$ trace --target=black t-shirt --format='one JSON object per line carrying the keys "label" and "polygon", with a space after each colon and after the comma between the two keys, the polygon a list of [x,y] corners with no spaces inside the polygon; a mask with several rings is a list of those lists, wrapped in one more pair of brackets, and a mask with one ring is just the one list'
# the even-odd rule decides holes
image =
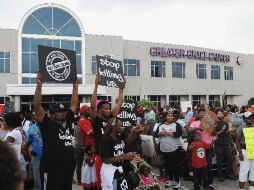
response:
{"label": "black t-shirt", "polygon": [[[102,137],[101,144],[100,155],[103,161],[104,158],[118,157],[123,155],[124,153],[124,144],[123,140],[122,140],[120,135],[117,136],[115,140],[111,135],[105,135]],[[123,161],[118,161],[120,162],[118,162],[111,164],[117,167],[122,166],[123,166]],[[115,173],[115,178],[117,178],[120,176],[118,172]]]}
{"label": "black t-shirt", "polygon": [[95,152],[98,156],[99,155],[101,142],[102,137],[105,131],[106,126],[107,124],[107,120],[99,117],[98,116],[92,121],[93,123],[93,129],[95,140]]}
{"label": "black t-shirt", "polygon": [[53,120],[46,115],[43,120],[39,125],[43,141],[43,148],[41,162],[41,168],[43,172],[56,173],[72,173],[74,170],[74,149],[73,147],[75,143],[74,128],[74,114],[71,110],[67,112],[65,126]]}
{"label": "black t-shirt", "polygon": [[220,120],[216,122],[216,132],[218,132],[225,126],[226,126],[225,130],[219,135],[218,136],[215,142],[215,144],[222,145],[230,145],[230,141],[229,134],[226,133],[229,127],[228,123],[227,122],[223,120]]}
{"label": "black t-shirt", "polygon": [[[142,151],[141,146],[142,142],[141,138],[139,134],[132,134],[135,136],[135,140],[129,144],[127,145],[125,145],[124,151],[125,153],[130,152],[136,152],[138,154],[142,155]],[[125,141],[128,137],[131,131],[131,129],[127,127],[125,127],[121,135],[122,139]]]}

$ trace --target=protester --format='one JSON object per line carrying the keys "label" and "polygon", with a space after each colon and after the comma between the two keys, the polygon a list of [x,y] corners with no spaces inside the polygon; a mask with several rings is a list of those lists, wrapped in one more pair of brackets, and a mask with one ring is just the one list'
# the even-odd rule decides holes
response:
{"label": "protester", "polygon": [[236,129],[235,129],[230,121],[231,121],[231,114],[227,112],[224,112],[224,119],[228,124],[229,125],[228,132],[230,140],[231,149],[232,157],[232,173],[234,177],[238,178],[239,172],[239,167],[238,169],[239,162],[237,158],[237,151],[235,146],[236,136]]}
{"label": "protester", "polygon": [[61,104],[54,104],[49,107],[50,117],[46,115],[44,110],[41,105],[42,97],[41,90],[42,92],[42,78],[40,73],[38,73],[36,79],[37,84],[36,87],[34,99],[34,107],[35,111],[36,119],[40,128],[41,133],[43,141],[43,147],[41,163],[41,180],[43,189],[52,190],[52,189],[71,190],[72,188],[72,181],[74,169],[74,142],[75,144],[73,121],[74,123],[74,112],[75,114],[77,109],[78,103],[78,80],[73,84],[73,88],[71,100],[70,110],[68,110]]}
{"label": "protester", "polygon": [[208,190],[209,188],[208,181],[208,177],[207,162],[205,150],[210,149],[211,145],[212,144],[207,144],[203,142],[202,143],[202,138],[200,133],[198,131],[191,135],[193,135],[194,140],[188,147],[191,152],[192,150],[192,158],[193,176],[194,190],[200,190],[200,184],[202,184],[204,189],[204,190]]}
{"label": "protester", "polygon": [[189,122],[191,118],[192,118],[194,114],[191,109],[191,107],[187,107],[187,113],[186,111],[185,121],[188,122]]}
{"label": "protester", "polygon": [[32,121],[33,117],[31,114],[26,114],[24,117],[24,119],[22,123],[22,127],[24,131],[26,134],[27,136],[27,132],[29,128],[33,123]]}
{"label": "protester", "polygon": [[247,154],[248,148],[247,150],[245,138],[243,131],[246,128],[254,128],[253,114],[250,112],[245,112],[243,115],[243,119],[245,123],[237,128],[237,137],[236,144],[237,150],[239,154],[240,163],[239,182],[239,190],[244,190],[245,183],[249,180],[249,190],[254,190],[254,161],[253,159],[249,159],[247,158]]}
{"label": "protester", "polygon": [[0,186],[1,190],[22,190],[24,189],[24,185],[22,175],[22,173],[19,160],[18,160],[16,151],[9,146],[8,145],[8,144],[0,140]]}
{"label": "protester", "polygon": [[215,111],[216,114],[218,118],[218,120],[216,123],[216,127],[215,129],[217,138],[215,141],[216,162],[217,166],[218,174],[219,181],[224,181],[224,177],[222,165],[223,157],[226,163],[226,178],[231,180],[235,180],[237,179],[233,176],[232,175],[232,155],[231,148],[230,139],[229,135],[227,131],[228,131],[229,126],[227,122],[223,120],[224,116],[224,110],[221,108],[217,108]]}
{"label": "protester", "polygon": [[[101,169],[101,173],[102,189],[104,190],[108,189],[117,190],[117,180],[119,180],[124,177],[123,165],[123,161],[126,160],[131,160],[135,158],[136,154],[132,152],[127,152],[129,153],[124,154],[124,143],[120,135],[122,131],[122,124],[120,120],[118,119],[112,118],[108,120],[106,129],[105,134],[102,138],[101,145],[101,149],[100,153],[101,157],[103,163]],[[130,186],[128,189],[131,190]]]}
{"label": "protester", "polygon": [[31,157],[32,155],[32,167],[34,183],[34,189],[37,190],[41,190],[40,170],[40,163],[42,152],[43,144],[41,134],[39,127],[37,123],[36,123],[29,127],[29,128],[27,132],[27,137],[25,145],[23,146],[23,150],[27,150],[27,152],[29,148],[32,144]]}
{"label": "protester", "polygon": [[[100,169],[102,164],[101,159],[99,155],[101,143],[102,136],[104,133],[107,121],[111,118],[116,117],[120,110],[122,105],[123,99],[123,89],[119,88],[119,91],[116,103],[114,107],[111,112],[109,101],[100,101],[96,107],[97,94],[97,90],[99,85],[101,81],[101,78],[97,74],[95,81],[95,85],[93,93],[91,99],[91,117],[95,139],[95,147],[96,157],[95,161],[96,173],[96,184],[98,189],[102,188],[101,187],[100,173]],[[125,79],[124,82],[125,84]]]}
{"label": "protester", "polygon": [[[197,132],[201,134],[202,142],[208,145],[209,145],[210,148],[205,150],[206,151],[207,165],[207,169],[208,179],[209,189],[212,190],[214,189],[213,184],[213,180],[212,165],[213,151],[214,153],[213,146],[213,136],[208,131],[204,130],[201,125],[201,121],[205,112],[205,109],[199,109],[198,111],[198,115],[195,116],[195,122],[193,122],[188,130],[189,135],[190,134],[193,134]],[[189,144],[190,144],[192,140],[190,137],[189,140]]]}
{"label": "protester", "polygon": [[80,108],[80,113],[81,117],[79,121],[79,124],[81,136],[83,140],[84,146],[87,147],[91,146],[95,146],[95,139],[94,134],[93,127],[90,120],[91,110],[90,106],[84,105]]}
{"label": "protester", "polygon": [[0,121],[0,140],[4,141],[2,140],[4,140],[6,136],[9,131],[9,130],[6,126],[6,124],[3,118],[1,116]]}
{"label": "protester", "polygon": [[95,190],[96,188],[96,177],[95,160],[95,147],[92,145],[90,145],[86,147],[86,155],[83,170],[82,168],[81,185],[84,189],[85,190]]}
{"label": "protester", "polygon": [[[164,123],[164,116],[162,115],[167,115],[168,112],[161,112],[156,115],[156,119],[157,121],[153,128],[153,135],[155,135],[156,131],[157,131],[158,127]],[[164,158],[163,157],[163,156],[160,150],[159,137],[154,136],[153,140],[154,140],[154,146],[156,154],[156,157],[160,157],[158,159]],[[159,167],[160,176],[158,176],[158,180],[163,181],[167,181],[165,172],[164,173],[165,166],[166,165],[162,162],[161,161],[158,167]]]}
{"label": "protester", "polygon": [[154,126],[156,122],[155,117],[156,115],[153,109],[152,110],[152,106],[149,105],[147,108],[146,113],[144,115],[146,129],[146,133],[149,135],[152,135],[153,126]]}
{"label": "protester", "polygon": [[160,146],[160,150],[162,153],[166,162],[166,169],[168,173],[169,181],[167,185],[168,187],[174,186],[174,188],[179,188],[180,184],[181,162],[179,158],[181,155],[181,145],[180,138],[182,135],[182,128],[180,124],[174,122],[174,117],[173,115],[170,111],[164,118],[165,123],[159,126],[155,134],[155,136],[159,137]]}
{"label": "protester", "polygon": [[[79,123],[80,118],[76,116],[74,124],[75,128],[74,132],[75,136],[74,154],[76,170],[77,184],[80,185],[81,183],[81,170],[83,163],[85,154],[85,150],[84,141],[81,134],[81,131]],[[73,181],[75,181],[74,178]]]}

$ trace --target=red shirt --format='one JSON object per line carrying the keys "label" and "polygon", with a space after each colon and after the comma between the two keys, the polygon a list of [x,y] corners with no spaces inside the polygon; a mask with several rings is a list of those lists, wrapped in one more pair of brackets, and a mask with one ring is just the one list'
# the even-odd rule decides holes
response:
{"label": "red shirt", "polygon": [[91,123],[89,119],[85,118],[81,118],[79,121],[80,130],[81,136],[82,136],[85,147],[92,145],[95,146],[95,139],[93,133],[93,128]]}
{"label": "red shirt", "polygon": [[192,167],[195,168],[201,168],[207,166],[207,163],[206,154],[205,150],[210,148],[212,146],[201,142],[200,143],[195,141],[193,142],[189,145],[189,148],[192,152]]}

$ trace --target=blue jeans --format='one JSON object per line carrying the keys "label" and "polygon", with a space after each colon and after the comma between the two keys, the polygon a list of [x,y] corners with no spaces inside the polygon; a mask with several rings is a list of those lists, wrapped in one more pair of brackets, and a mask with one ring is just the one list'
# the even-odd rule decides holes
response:
{"label": "blue jeans", "polygon": [[41,190],[41,186],[40,173],[40,163],[41,157],[37,156],[32,156],[32,167],[33,171],[34,183],[34,190]]}
{"label": "blue jeans", "polygon": [[213,184],[213,174],[212,167],[212,163],[213,153],[214,155],[213,150],[214,152],[213,148],[209,148],[211,149],[206,150],[207,164],[208,162],[207,168],[208,180],[208,184],[211,185]]}
{"label": "blue jeans", "polygon": [[112,181],[113,186],[113,190],[117,190],[117,179],[113,179],[113,183]]}

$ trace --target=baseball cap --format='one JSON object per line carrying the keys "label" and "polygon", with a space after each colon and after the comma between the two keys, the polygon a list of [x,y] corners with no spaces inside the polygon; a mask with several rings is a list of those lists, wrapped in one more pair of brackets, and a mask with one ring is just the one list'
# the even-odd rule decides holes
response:
{"label": "baseball cap", "polygon": [[52,114],[56,112],[66,111],[67,110],[64,106],[63,104],[52,104],[49,108],[49,113]]}
{"label": "baseball cap", "polygon": [[253,115],[253,113],[251,112],[244,112],[243,117],[243,118],[247,118]]}
{"label": "baseball cap", "polygon": [[88,105],[83,105],[80,109],[80,114],[83,114],[83,112],[90,108]]}

